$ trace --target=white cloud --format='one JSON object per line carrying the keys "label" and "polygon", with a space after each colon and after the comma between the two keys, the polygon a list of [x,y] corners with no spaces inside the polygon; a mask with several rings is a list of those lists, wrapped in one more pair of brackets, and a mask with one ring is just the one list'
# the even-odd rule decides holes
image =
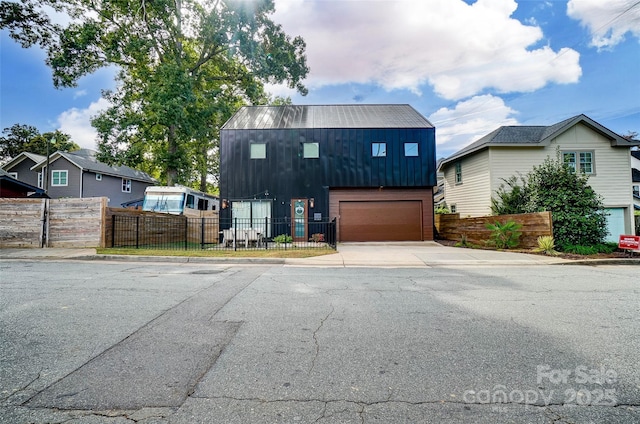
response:
{"label": "white cloud", "polygon": [[421,85],[429,82],[440,96],[449,99],[460,99],[477,94],[491,87],[499,92],[526,92],[538,89],[549,83],[575,83],[581,75],[578,52],[568,48],[556,52],[548,47],[530,48],[543,39],[542,30],[538,26],[526,25],[510,17],[517,7],[515,0],[479,0],[471,5],[459,0],[332,1],[276,0],[276,13],[273,19],[282,24],[289,35],[301,35],[307,43],[307,57],[311,71],[306,83],[311,87],[351,82],[360,83],[376,83],[387,89],[409,89],[419,94]]}
{"label": "white cloud", "polygon": [[90,123],[91,118],[107,108],[110,103],[101,97],[100,99],[92,103],[85,109],[72,108],[61,113],[57,119],[60,131],[70,135],[72,140],[81,147],[85,148],[96,149],[96,143],[97,133]]}
{"label": "white cloud", "polygon": [[567,13],[569,17],[580,21],[582,25],[588,28],[591,34],[591,45],[601,49],[606,49],[614,46],[624,40],[625,34],[630,33],[634,36],[640,39],[640,3],[636,0],[610,0],[606,1],[598,0],[570,0],[567,5]]}
{"label": "white cloud", "polygon": [[448,156],[503,125],[517,125],[518,121],[513,116],[516,112],[505,104],[501,98],[490,95],[480,95],[459,103],[453,109],[441,108],[427,118],[436,126],[436,138],[438,146],[438,156]]}
{"label": "white cloud", "polygon": [[88,94],[87,90],[85,89],[81,89],[83,90],[78,90],[74,92],[73,97],[75,99],[82,97]]}

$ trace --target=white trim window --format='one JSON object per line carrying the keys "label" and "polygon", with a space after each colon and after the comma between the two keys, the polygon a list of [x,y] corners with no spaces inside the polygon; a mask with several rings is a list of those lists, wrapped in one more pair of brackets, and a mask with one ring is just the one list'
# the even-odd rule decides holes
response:
{"label": "white trim window", "polygon": [[38,172],[37,175],[37,184],[38,188],[43,188],[43,172]]}
{"label": "white trim window", "polygon": [[455,183],[457,184],[461,184],[462,182],[462,171],[461,162],[456,162],[455,165]]}
{"label": "white trim window", "polygon": [[66,170],[52,170],[51,181],[51,186],[68,186],[68,171]]}
{"label": "white trim window", "polygon": [[574,172],[578,171],[579,173],[584,174],[595,174],[594,151],[575,151],[571,152],[565,151],[562,154],[564,163]]}
{"label": "white trim window", "polygon": [[131,193],[131,189],[132,185],[131,179],[122,178],[122,192],[127,193]]}
{"label": "white trim window", "polygon": [[102,181],[102,174],[100,173],[96,173],[95,176],[96,181]]}

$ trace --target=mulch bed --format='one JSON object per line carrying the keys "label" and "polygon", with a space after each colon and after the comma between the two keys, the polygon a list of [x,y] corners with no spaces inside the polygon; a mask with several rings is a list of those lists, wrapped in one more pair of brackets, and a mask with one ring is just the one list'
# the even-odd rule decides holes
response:
{"label": "mulch bed", "polygon": [[[586,259],[611,259],[640,258],[640,254],[634,252],[631,256],[628,252],[620,251],[615,251],[611,253],[602,253],[591,255],[583,255],[559,252],[558,258],[575,260]],[[458,241],[437,239],[436,242],[444,246],[456,247],[455,246]],[[533,250],[511,249],[510,252],[545,255],[540,252],[534,252]],[[488,246],[474,245],[472,248],[490,250],[495,250]]]}

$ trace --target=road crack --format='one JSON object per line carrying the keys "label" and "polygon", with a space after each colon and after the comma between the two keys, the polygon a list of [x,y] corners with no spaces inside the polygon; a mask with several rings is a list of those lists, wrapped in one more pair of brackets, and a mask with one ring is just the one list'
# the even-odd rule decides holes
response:
{"label": "road crack", "polygon": [[313,338],[315,345],[315,353],[312,359],[312,363],[308,373],[311,374],[315,367],[317,358],[319,354],[320,350],[320,345],[317,337],[317,333],[321,330],[326,320],[334,313],[335,309],[333,305],[331,305],[331,311],[321,320],[319,325],[313,333]]}

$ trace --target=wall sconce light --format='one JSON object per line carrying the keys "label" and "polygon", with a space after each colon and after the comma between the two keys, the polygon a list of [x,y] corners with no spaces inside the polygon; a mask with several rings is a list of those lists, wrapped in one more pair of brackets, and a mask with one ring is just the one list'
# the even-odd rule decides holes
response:
{"label": "wall sconce light", "polygon": [[314,198],[310,198],[309,201],[309,206],[310,208],[314,208],[314,202],[315,204]]}
{"label": "wall sconce light", "polygon": [[228,208],[229,204],[228,205],[228,201],[227,199],[223,199],[222,202],[222,209],[224,209]]}

